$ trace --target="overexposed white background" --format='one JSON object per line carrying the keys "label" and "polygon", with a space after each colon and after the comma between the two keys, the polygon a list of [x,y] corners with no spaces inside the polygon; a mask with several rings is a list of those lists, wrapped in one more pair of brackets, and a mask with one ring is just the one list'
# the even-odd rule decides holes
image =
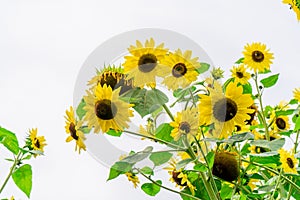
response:
{"label": "overexposed white background", "polygon": [[[300,23],[297,22],[295,14],[279,0],[243,0],[239,1],[229,0],[200,1],[158,0],[147,1],[139,0],[117,1],[81,0],[49,0],[41,1],[33,0],[19,1],[13,0],[9,1],[1,0],[0,5],[0,125],[16,133],[20,141],[24,139],[29,128],[37,127],[40,135],[45,135],[48,144],[45,148],[45,156],[32,160],[33,170],[33,186],[31,199],[35,200],[66,199],[78,200],[90,198],[111,200],[118,199],[181,199],[176,195],[163,191],[154,198],[144,195],[142,191],[133,187],[124,176],[107,183],[108,169],[96,161],[85,151],[80,155],[74,152],[74,143],[65,143],[66,135],[64,129],[64,112],[72,104],[74,85],[81,66],[90,53],[100,44],[111,37],[123,32],[139,28],[166,28],[183,34],[191,38],[204,48],[216,66],[226,69],[231,68],[233,62],[242,56],[243,46],[247,43],[256,41],[265,43],[275,55],[274,63],[271,67],[272,71],[281,73],[279,81],[276,87],[265,91],[266,103],[273,104],[292,97],[291,90],[295,87],[300,87],[299,74]],[[9,197],[13,195],[18,199],[27,199],[25,195],[16,188],[11,180],[0,198]],[[9,165],[1,160],[0,165],[0,180],[3,180],[8,172]],[[0,146],[0,158],[11,156]]]}

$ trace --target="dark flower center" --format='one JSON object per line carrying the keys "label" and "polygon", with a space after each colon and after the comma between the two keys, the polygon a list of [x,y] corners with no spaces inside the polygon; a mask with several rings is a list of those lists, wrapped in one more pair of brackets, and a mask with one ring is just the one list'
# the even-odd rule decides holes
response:
{"label": "dark flower center", "polygon": [[155,55],[151,54],[144,54],[146,55],[142,55],[139,60],[138,63],[139,66],[138,67],[140,71],[146,73],[151,71],[156,67],[157,63],[157,59]]}
{"label": "dark flower center", "polygon": [[264,54],[260,51],[256,51],[258,50],[252,52],[252,59],[256,62],[262,62],[264,59]]}
{"label": "dark flower center", "polygon": [[97,117],[103,120],[109,120],[114,118],[117,112],[117,108],[114,103],[107,99],[104,99],[97,102],[96,101],[95,108],[95,113]]}
{"label": "dark flower center", "polygon": [[240,125],[235,125],[236,131],[237,132],[241,131],[242,129]]}
{"label": "dark flower center", "polygon": [[230,182],[236,180],[239,175],[239,172],[237,160],[235,157],[235,156],[225,152],[221,152],[223,153],[217,153],[214,159],[213,169],[212,173],[216,176]]}
{"label": "dark flower center", "polygon": [[100,84],[103,88],[104,84],[106,84],[112,88],[112,90],[118,89],[121,86],[120,95],[133,88],[132,84],[132,80],[126,80],[126,76],[124,74],[117,72],[112,72],[108,71],[101,74],[99,78],[98,84]]}
{"label": "dark flower center", "polygon": [[70,133],[71,137],[75,139],[76,140],[78,140],[78,137],[76,133],[77,132],[75,126],[76,125],[72,122],[71,121],[69,128]]}
{"label": "dark flower center", "polygon": [[178,63],[173,67],[172,72],[173,76],[177,78],[184,76],[184,75],[187,71],[187,67],[186,66],[184,63]]}
{"label": "dark flower center", "polygon": [[40,143],[38,139],[36,137],[34,140],[34,145],[38,148],[40,148]]}
{"label": "dark flower center", "polygon": [[181,172],[173,171],[172,173],[172,177],[174,181],[177,185],[183,186],[187,186],[187,185],[186,181],[183,185],[182,182],[181,184],[182,178],[178,178],[178,176],[180,173]]}
{"label": "dark flower center", "polygon": [[286,128],[286,124],[285,120],[281,118],[277,118],[275,124],[276,122],[276,126],[280,129],[285,129]]}
{"label": "dark flower center", "polygon": [[236,76],[239,78],[243,78],[244,76],[244,74],[243,73],[238,71],[237,73],[236,71]]}
{"label": "dark flower center", "polygon": [[191,128],[190,124],[187,122],[181,122],[179,126],[179,129],[183,131],[187,134],[190,132]]}
{"label": "dark flower center", "polygon": [[294,168],[294,163],[292,159],[291,158],[287,158],[287,162],[288,166],[292,169]]}
{"label": "dark flower center", "polygon": [[218,101],[217,101],[213,107],[213,114],[216,119],[221,122],[225,122],[230,120],[235,117],[236,114],[238,109],[236,103],[232,100],[229,98],[223,98]]}

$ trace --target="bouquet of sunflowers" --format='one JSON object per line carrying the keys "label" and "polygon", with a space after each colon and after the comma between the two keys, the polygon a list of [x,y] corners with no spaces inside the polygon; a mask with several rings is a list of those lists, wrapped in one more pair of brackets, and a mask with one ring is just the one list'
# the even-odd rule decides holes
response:
{"label": "bouquet of sunflowers", "polygon": [[[120,155],[120,159],[111,166],[108,181],[124,175],[136,187],[140,187],[147,195],[154,196],[163,189],[176,193],[184,200],[219,199],[300,199],[299,155],[300,109],[300,88],[294,89],[294,98],[288,101],[282,101],[274,106],[263,104],[263,92],[276,84],[280,74],[271,73],[271,65],[274,59],[273,54],[264,44],[258,43],[246,44],[242,52],[243,56],[233,64],[231,77],[221,84],[224,71],[200,60],[191,50],[167,49],[163,43],[156,45],[153,37],[143,41],[136,40],[136,44],[128,47],[128,51],[119,67],[113,65],[97,70],[97,74],[88,82],[88,88],[76,110],[71,107],[66,112],[66,131],[69,135],[67,141],[75,140],[77,151],[86,150],[86,134],[101,133],[120,138],[124,135],[133,135],[149,143],[144,149],[133,149],[125,155]],[[173,185],[167,183],[155,174],[161,167],[168,174]],[[158,151],[153,147],[161,146],[165,149]],[[209,76],[203,77],[205,72],[210,72]],[[135,129],[131,121],[137,123]],[[163,120],[162,116],[168,116]],[[142,178],[145,182],[141,183]]]}

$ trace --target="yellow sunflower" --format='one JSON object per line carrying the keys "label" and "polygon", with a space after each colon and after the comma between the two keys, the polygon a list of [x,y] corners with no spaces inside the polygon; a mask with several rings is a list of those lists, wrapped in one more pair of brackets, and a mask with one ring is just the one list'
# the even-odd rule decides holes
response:
{"label": "yellow sunflower", "polygon": [[223,94],[222,89],[218,87],[208,89],[210,94],[209,96],[202,94],[199,95],[200,97],[199,111],[200,115],[200,121],[207,125],[214,124],[214,128],[220,138],[226,138],[231,135],[235,128],[235,124],[236,125],[244,126],[246,120],[248,120],[251,118],[249,114],[254,112],[254,110],[249,108],[253,103],[253,101],[250,94],[243,94],[243,90],[242,86],[237,86],[235,82],[230,82],[227,87],[225,94]]}
{"label": "yellow sunflower", "polygon": [[158,73],[161,64],[160,63],[166,55],[169,49],[165,49],[163,43],[155,47],[155,43],[152,38],[146,41],[144,46],[140,41],[136,40],[136,46],[130,46],[128,49],[131,55],[129,56],[124,56],[125,60],[124,67],[124,73],[128,75],[127,79],[133,79],[133,85],[137,87],[142,87],[146,84],[152,84],[156,82],[155,79]]}
{"label": "yellow sunflower", "polygon": [[269,123],[273,124],[272,125],[272,127],[275,132],[287,130],[290,128],[290,125],[288,116],[276,116],[275,112],[272,112],[272,113],[270,117]]}
{"label": "yellow sunflower", "polygon": [[[29,148],[32,150],[38,150],[36,151],[44,152],[44,148],[47,144],[45,143],[46,141],[44,137],[45,136],[37,136],[37,128],[29,130],[29,134],[30,142],[31,146]],[[34,154],[35,157],[40,154]]]}
{"label": "yellow sunflower", "polygon": [[87,111],[84,119],[88,124],[88,128],[94,127],[94,132],[96,133],[100,132],[100,130],[104,133],[108,131],[109,129],[120,130],[122,131],[124,128],[128,128],[128,122],[130,122],[129,117],[133,117],[133,111],[130,109],[133,105],[120,100],[119,97],[120,88],[116,90],[112,91],[111,87],[104,84],[105,86],[97,85],[95,89],[95,93],[90,92],[92,91],[87,91],[87,96],[84,96],[84,98],[86,105],[83,109]]}
{"label": "yellow sunflower", "polygon": [[65,117],[66,121],[65,130],[68,135],[69,133],[69,135],[66,140],[66,142],[71,142],[69,141],[75,140],[76,141],[75,150],[76,152],[78,148],[78,154],[79,152],[79,155],[82,148],[85,152],[86,150],[86,145],[84,144],[84,140],[86,139],[83,132],[82,133],[81,128],[83,123],[82,121],[78,121],[75,119],[75,115],[72,105],[69,110],[66,110],[66,114]]}
{"label": "yellow sunflower", "polygon": [[132,80],[128,80],[127,81],[126,76],[123,72],[123,70],[121,67],[109,66],[98,72],[97,71],[97,75],[92,78],[88,83],[91,87],[92,92],[99,83],[102,87],[106,84],[112,88],[114,90],[120,87],[121,87],[120,94],[120,95],[133,88],[132,85]]}
{"label": "yellow sunflower", "polygon": [[241,84],[244,85],[248,83],[248,81],[251,77],[250,73],[247,72],[243,64],[239,65],[238,67],[234,66],[233,67],[231,70],[232,74],[231,76],[236,80],[234,81],[236,81]]}
{"label": "yellow sunflower", "polygon": [[294,100],[295,98],[299,103],[300,101],[300,86],[299,88],[295,88],[293,92],[294,96]]}
{"label": "yellow sunflower", "polygon": [[184,88],[188,86],[194,81],[197,79],[198,72],[197,74],[196,69],[200,67],[200,63],[198,61],[198,57],[192,58],[191,59],[192,53],[192,51],[188,50],[183,53],[179,48],[175,53],[171,53],[167,56],[165,58],[161,63],[163,65],[159,71],[158,72],[158,76],[164,77],[164,79],[162,83],[164,84],[170,89],[174,90],[180,88]]}
{"label": "yellow sunflower", "polygon": [[270,69],[270,64],[271,66],[273,58],[273,53],[270,53],[265,44],[257,43],[253,43],[251,44],[247,44],[244,48],[243,55],[244,53],[244,59],[243,63],[245,64],[251,69],[255,72],[263,72]]}
{"label": "yellow sunflower", "polygon": [[298,166],[298,159],[295,158],[294,153],[292,153],[292,151],[289,152],[281,148],[282,149],[278,150],[280,157],[280,162],[282,163],[283,171],[286,173],[290,173],[297,174],[297,170],[296,169]]}
{"label": "yellow sunflower", "polygon": [[289,4],[295,13],[296,13],[298,21],[300,21],[300,1],[298,0],[283,0],[282,2],[285,4]]}
{"label": "yellow sunflower", "polygon": [[133,183],[135,189],[137,187],[140,182],[139,179],[136,174],[135,174],[131,172],[126,172],[125,175],[127,176],[128,180],[129,181]]}
{"label": "yellow sunflower", "polygon": [[174,117],[175,121],[170,122],[170,125],[174,128],[171,132],[171,136],[173,137],[175,141],[178,141],[182,135],[186,135],[190,138],[192,135],[196,136],[198,132],[199,124],[198,113],[196,108],[192,108],[192,109],[183,110],[182,112],[178,112],[176,116]]}

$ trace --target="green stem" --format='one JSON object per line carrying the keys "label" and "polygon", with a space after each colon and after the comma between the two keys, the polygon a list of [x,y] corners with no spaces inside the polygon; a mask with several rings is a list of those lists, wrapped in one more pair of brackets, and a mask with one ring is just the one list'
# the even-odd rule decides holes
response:
{"label": "green stem", "polygon": [[180,151],[185,151],[187,150],[179,146],[163,140],[158,138],[145,135],[137,133],[130,131],[124,130],[123,132],[133,135],[142,137],[156,141],[160,142],[169,146],[175,149],[182,150]]}
{"label": "green stem", "polygon": [[155,181],[146,175],[138,169],[136,170],[144,177],[150,181],[154,184],[162,188],[171,192],[177,193],[177,194],[186,196],[187,197],[197,200],[202,200],[192,195],[186,193],[180,192],[164,186],[159,184]]}
{"label": "green stem", "polygon": [[258,94],[258,98],[261,110],[262,118],[265,129],[265,135],[267,140],[270,141],[270,137],[268,129],[268,124],[267,124],[265,115],[262,101],[262,95],[259,89],[257,77],[257,72],[255,75],[255,80],[254,78],[255,82],[256,88]]}
{"label": "green stem", "polygon": [[277,179],[275,187],[271,197],[271,200],[274,199],[275,194],[277,189],[278,189],[281,177],[282,173],[282,168],[281,168],[278,179]]}
{"label": "green stem", "polygon": [[191,89],[189,87],[189,92],[191,96],[193,104],[195,107],[197,106],[195,100]]}
{"label": "green stem", "polygon": [[4,182],[1,187],[0,191],[0,195],[8,182],[14,171],[16,167],[20,161],[22,156],[23,155],[21,151],[19,151],[19,152],[16,157],[15,156],[14,162],[9,172],[9,173],[6,178]]}
{"label": "green stem", "polygon": [[174,121],[175,121],[173,116],[171,112],[168,107],[164,104],[163,103],[163,107],[173,122]]}

